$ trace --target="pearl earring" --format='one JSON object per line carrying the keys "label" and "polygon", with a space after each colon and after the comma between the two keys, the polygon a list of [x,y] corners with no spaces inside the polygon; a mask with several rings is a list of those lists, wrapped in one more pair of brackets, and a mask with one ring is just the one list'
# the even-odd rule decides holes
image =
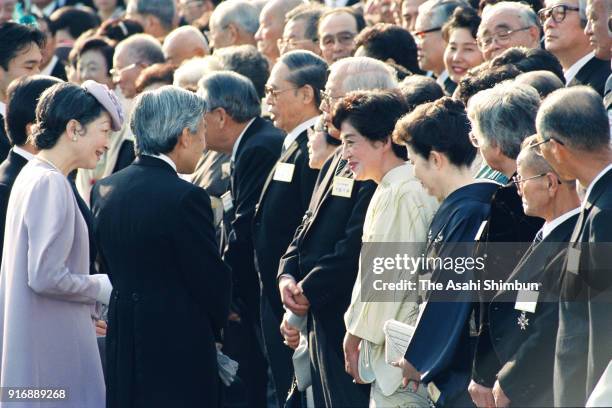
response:
{"label": "pearl earring", "polygon": [[72,141],[76,142],[77,140],[77,136],[73,136],[72,139]]}

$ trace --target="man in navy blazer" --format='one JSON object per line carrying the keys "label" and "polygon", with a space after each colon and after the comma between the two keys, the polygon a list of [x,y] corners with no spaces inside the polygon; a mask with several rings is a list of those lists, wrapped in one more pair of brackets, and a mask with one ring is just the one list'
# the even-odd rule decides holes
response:
{"label": "man in navy blazer", "polygon": [[589,87],[579,86],[555,91],[546,98],[539,111],[536,120],[539,150],[563,180],[576,180],[586,191],[576,225],[571,236],[563,271],[554,373],[554,406],[585,406],[587,399],[612,358],[612,310],[610,303],[612,296],[612,261],[609,244],[612,240],[612,154],[608,116],[601,97]]}

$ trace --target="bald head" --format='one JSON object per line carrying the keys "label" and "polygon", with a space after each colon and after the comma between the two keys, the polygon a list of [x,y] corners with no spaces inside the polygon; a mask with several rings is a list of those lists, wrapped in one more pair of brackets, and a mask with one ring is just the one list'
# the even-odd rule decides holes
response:
{"label": "bald head", "polygon": [[209,47],[205,37],[199,30],[192,26],[182,26],[172,31],[166,38],[163,45],[163,51],[166,61],[176,66],[178,66],[185,60],[195,57],[201,57],[210,54]]}
{"label": "bald head", "polygon": [[258,50],[264,54],[271,64],[275,63],[280,54],[277,45],[277,41],[281,38],[285,23],[285,17],[288,12],[302,3],[302,0],[269,0],[264,6],[259,17],[259,27],[255,35],[255,39],[257,43]]}

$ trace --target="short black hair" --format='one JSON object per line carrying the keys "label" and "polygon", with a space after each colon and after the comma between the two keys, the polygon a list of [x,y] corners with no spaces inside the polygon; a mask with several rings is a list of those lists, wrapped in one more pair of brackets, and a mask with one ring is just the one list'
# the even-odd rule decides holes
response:
{"label": "short black hair", "polygon": [[461,28],[466,29],[470,32],[473,38],[476,40],[478,28],[481,22],[481,19],[476,10],[471,7],[464,6],[455,8],[449,21],[445,23],[442,29],[442,36],[447,43],[448,41],[452,30]]}
{"label": "short black hair", "polygon": [[27,135],[26,128],[28,124],[34,124],[36,119],[35,114],[37,103],[43,91],[52,86],[63,81],[55,77],[40,75],[34,75],[17,79],[10,84],[7,91],[8,97],[6,108],[5,122],[7,135],[12,144],[20,146],[27,142]]}
{"label": "short black hair", "polygon": [[305,21],[304,30],[304,38],[313,40],[317,42],[318,38],[317,27],[319,19],[326,9],[323,5],[316,3],[306,3],[292,9],[286,14],[285,23],[292,21]]}
{"label": "short black hair", "polygon": [[30,47],[32,43],[36,44],[40,49],[44,48],[46,41],[45,34],[37,28],[12,22],[6,22],[0,25],[0,66],[6,71],[8,71],[10,61],[14,59],[19,53]]}
{"label": "short black hair", "polygon": [[65,6],[53,12],[50,16],[50,20],[51,24],[49,28],[52,34],[55,35],[57,31],[65,29],[75,40],[83,33],[91,29],[96,28],[100,25],[100,20],[96,13],[72,6]]}
{"label": "short black hair", "polygon": [[497,67],[491,67],[479,70],[474,75],[470,74],[466,75],[460,80],[454,95],[466,105],[470,98],[480,91],[494,87],[497,84],[509,79],[513,79],[522,72],[512,64],[508,64]]}
{"label": "short black hair", "polygon": [[506,50],[501,54],[490,61],[490,67],[502,66],[510,63],[523,72],[527,72],[543,70],[549,71],[555,74],[565,85],[565,78],[563,69],[557,57],[547,50],[539,48],[513,47]]}
{"label": "short black hair", "polygon": [[110,70],[113,65],[113,58],[115,49],[113,45],[103,37],[91,37],[82,42],[75,45],[77,56],[77,60],[81,58],[83,54],[89,51],[96,51],[100,52],[103,56],[107,65],[106,75],[110,77]]}
{"label": "short black hair", "polygon": [[407,112],[406,106],[400,93],[395,90],[377,90],[373,91],[355,91],[349,93],[334,106],[331,120],[335,128],[340,129],[343,122],[347,121],[364,137],[371,141],[391,141],[392,150],[397,157],[407,160],[407,153],[405,147],[393,142],[392,137],[393,130],[398,119]]}
{"label": "short black hair", "polygon": [[112,19],[104,21],[98,29],[96,35],[106,37],[115,43],[115,44],[134,34],[143,33],[144,29],[140,23],[131,19],[122,18],[118,19]]}
{"label": "short black hair", "polygon": [[404,79],[399,85],[399,89],[405,100],[409,111],[411,111],[417,106],[424,103],[434,101],[443,97],[444,96],[444,92],[441,86],[433,78],[420,75],[413,75]]}
{"label": "short black hair", "polygon": [[280,57],[278,62],[285,64],[289,70],[289,74],[287,80],[298,87],[309,86],[313,89],[315,106],[318,108],[321,102],[320,97],[320,91],[324,90],[327,78],[328,66],[325,60],[313,53],[305,50],[295,50],[287,53]]}
{"label": "short black hair", "polygon": [[418,106],[409,114],[400,119],[396,126],[393,137],[396,142],[407,144],[414,152],[427,160],[431,152],[435,151],[444,154],[452,164],[458,167],[469,167],[476,156],[476,149],[469,140],[470,124],[464,104],[460,101],[447,96],[441,99]]}
{"label": "short black hair", "polygon": [[51,87],[45,90],[42,94],[36,108],[36,122],[35,129],[32,136],[36,147],[41,150],[53,148],[66,129],[68,122],[73,119],[78,121],[84,127],[98,118],[104,110],[103,106],[88,92],[80,86],[74,84],[62,82]]}
{"label": "short black hair", "polygon": [[535,88],[538,92],[542,100],[544,98],[556,90],[564,87],[563,82],[559,80],[559,78],[550,71],[540,70],[542,71],[532,71],[523,73],[516,77],[515,81],[529,85]]}
{"label": "short black hair", "polygon": [[363,47],[366,56],[386,62],[390,58],[394,60],[397,64],[403,66],[411,72],[422,73],[418,65],[416,44],[412,36],[409,31],[399,26],[383,23],[378,23],[373,26],[365,28],[356,38],[355,43],[356,48]]}

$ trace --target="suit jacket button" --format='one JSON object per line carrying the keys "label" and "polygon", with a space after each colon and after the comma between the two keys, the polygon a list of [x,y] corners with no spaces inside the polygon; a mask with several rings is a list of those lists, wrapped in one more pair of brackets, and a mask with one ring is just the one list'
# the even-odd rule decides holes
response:
{"label": "suit jacket button", "polygon": [[139,300],[139,297],[137,293],[133,293],[132,295],[132,299],[136,302]]}
{"label": "suit jacket button", "polygon": [[497,337],[493,340],[497,343],[500,342],[501,338]]}

